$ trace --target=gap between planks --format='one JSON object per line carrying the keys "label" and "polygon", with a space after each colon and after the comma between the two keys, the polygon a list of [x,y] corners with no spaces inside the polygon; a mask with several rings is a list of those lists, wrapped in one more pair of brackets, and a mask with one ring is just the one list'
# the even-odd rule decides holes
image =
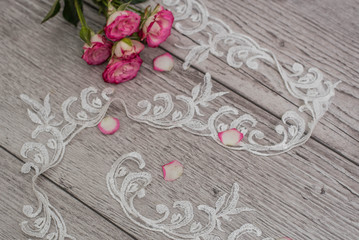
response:
{"label": "gap between planks", "polygon": [[[134,236],[130,233],[124,229],[117,225],[108,218],[92,207],[85,203],[85,202],[78,198],[73,194],[67,191],[66,187],[63,187],[51,179],[47,176],[43,174],[41,176],[53,184],[58,188],[62,190],[62,191],[66,193],[74,199],[92,211],[120,230],[126,234],[130,237],[135,240],[140,240]],[[0,149],[4,150],[6,152],[22,163],[26,163],[10,151],[4,147],[0,145]]]}
{"label": "gap between planks", "polygon": [[[232,87],[225,83],[223,83],[216,78],[217,77],[212,76],[212,80],[236,94],[237,94],[262,110],[272,115],[279,120],[281,120],[281,116],[278,115],[267,109],[243,95],[236,89]],[[346,156],[339,151],[328,145],[321,140],[317,137],[311,135],[311,138],[318,143],[333,152],[344,158],[355,165],[359,167],[359,163]],[[258,80],[255,79],[255,81],[267,89],[283,98],[293,105],[297,107],[299,106],[293,102],[293,101],[281,95],[276,91]],[[84,1],[85,5],[94,10],[98,11],[99,9],[90,2]],[[198,67],[193,65],[191,67],[204,75],[206,73]],[[353,137],[340,129],[343,133],[358,143],[358,140]],[[177,54],[171,53],[171,54],[181,61],[185,60]],[[189,39],[198,44],[198,41],[194,40],[190,36],[179,34]],[[227,64],[224,60],[214,55],[212,56],[226,65]],[[168,51],[164,47],[160,46],[158,48],[163,49],[161,50]],[[238,69],[230,66],[232,70],[238,71]],[[247,72],[243,74],[249,75]]]}

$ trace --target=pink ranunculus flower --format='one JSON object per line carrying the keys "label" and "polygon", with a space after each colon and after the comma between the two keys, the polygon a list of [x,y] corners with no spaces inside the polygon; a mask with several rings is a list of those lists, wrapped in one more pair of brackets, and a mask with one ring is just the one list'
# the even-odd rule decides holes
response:
{"label": "pink ranunculus flower", "polygon": [[129,36],[138,31],[141,19],[141,17],[137,14],[133,12],[124,10],[126,11],[117,11],[111,14],[108,19],[105,27],[104,30],[105,33],[108,38],[113,41],[118,41],[127,36]]}
{"label": "pink ranunculus flower", "polygon": [[135,58],[129,59],[124,59],[113,57],[110,61],[102,75],[105,82],[118,84],[119,83],[125,82],[130,80],[136,77],[137,73],[139,70],[142,63],[143,62],[141,58],[137,55]]}
{"label": "pink ranunculus flower", "polygon": [[82,58],[83,59],[90,65],[97,65],[101,64],[107,60],[110,56],[111,54],[112,42],[106,39],[105,36],[99,35],[101,34],[97,34],[92,36],[90,40],[91,42],[91,46],[85,43],[83,47],[84,51]]}
{"label": "pink ranunculus flower", "polygon": [[128,58],[133,58],[137,55],[143,50],[145,46],[141,42],[134,40],[132,40],[128,38],[125,38],[118,42],[117,42],[115,46],[114,47],[114,55],[119,58],[130,59]]}
{"label": "pink ranunculus flower", "polygon": [[166,10],[161,6],[157,6],[151,16],[147,19],[142,28],[140,33],[141,37],[141,41],[142,40],[146,38],[147,43],[149,47],[157,47],[169,37],[171,33],[171,30],[174,19],[172,12],[168,10]]}

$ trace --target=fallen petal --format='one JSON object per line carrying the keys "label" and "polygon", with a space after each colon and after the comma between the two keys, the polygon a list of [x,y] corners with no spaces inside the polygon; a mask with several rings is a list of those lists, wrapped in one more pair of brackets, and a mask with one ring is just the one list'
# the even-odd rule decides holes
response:
{"label": "fallen petal", "polygon": [[153,60],[153,69],[156,71],[171,71],[174,66],[174,62],[173,58],[168,52],[157,57]]}
{"label": "fallen petal", "polygon": [[104,134],[108,135],[113,134],[119,129],[120,125],[120,123],[118,119],[110,116],[106,116],[108,117],[103,118],[101,122],[98,125],[99,130]]}
{"label": "fallen petal", "polygon": [[218,133],[218,136],[220,140],[224,145],[231,146],[237,145],[243,138],[243,134],[236,129],[234,128],[232,129],[231,129],[221,132]]}
{"label": "fallen petal", "polygon": [[183,173],[183,165],[179,162],[176,160],[162,166],[164,180],[169,181],[173,181],[180,177]]}

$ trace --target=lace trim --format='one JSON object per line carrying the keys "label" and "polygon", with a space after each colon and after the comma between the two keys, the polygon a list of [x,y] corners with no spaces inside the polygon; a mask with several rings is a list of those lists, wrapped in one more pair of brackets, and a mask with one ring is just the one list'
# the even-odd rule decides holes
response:
{"label": "lace trim", "polygon": [[[274,53],[266,49],[261,47],[250,37],[234,31],[225,23],[221,19],[211,16],[202,0],[162,0],[165,6],[169,7],[175,14],[176,23],[175,28],[181,33],[188,36],[198,33],[202,33],[208,36],[207,42],[199,41],[198,45],[190,46],[175,46],[185,49],[190,49],[183,64],[183,69],[188,69],[192,63],[200,63],[204,61],[208,58],[210,53],[217,57],[225,57],[228,65],[234,68],[241,68],[244,64],[249,68],[253,70],[258,70],[261,62],[271,65],[280,75],[290,95],[302,101],[303,105],[299,107],[297,111],[288,111],[283,114],[282,119],[283,123],[294,122],[294,125],[291,125],[287,128],[280,125],[275,126],[276,133],[283,136],[282,141],[270,146],[266,146],[259,144],[253,139],[249,139],[249,143],[233,149],[240,150],[246,150],[259,155],[272,155],[285,152],[295,147],[303,144],[310,138],[315,126],[328,109],[332,98],[335,94],[335,88],[340,82],[333,84],[329,81],[324,80],[322,72],[316,68],[309,68],[307,72],[304,71],[304,67],[299,63],[294,63],[290,72],[286,71],[279,62]],[[263,132],[255,129],[248,137],[256,137],[260,139],[264,138]],[[308,122],[298,115],[302,112],[308,112],[312,119]]]}
{"label": "lace trim", "polygon": [[[92,87],[84,89],[81,93],[81,104],[82,110],[73,115],[70,111],[71,106],[79,99],[71,97],[61,104],[65,123],[61,128],[62,122],[57,122],[51,111],[49,93],[42,104],[22,94],[20,98],[32,108],[27,110],[30,119],[39,126],[31,133],[34,139],[40,135],[47,134],[51,135],[46,144],[35,142],[27,142],[22,146],[21,155],[25,158],[32,157],[31,161],[26,162],[20,171],[27,174],[33,169],[35,173],[32,179],[32,187],[39,204],[35,209],[29,205],[24,205],[23,212],[32,222],[24,221],[20,224],[24,233],[32,237],[51,239],[76,239],[68,234],[64,221],[59,212],[50,204],[46,194],[36,183],[37,178],[47,170],[54,167],[62,161],[66,147],[77,133],[86,128],[96,126],[106,113],[108,108],[113,101],[119,100],[123,105],[128,116],[132,119],[158,128],[169,129],[177,127],[196,135],[210,137],[223,146],[218,139],[218,132],[235,127],[247,136],[237,147],[225,147],[235,150],[244,150],[263,156],[280,154],[304,143],[309,139],[316,124],[327,110],[334,95],[334,90],[337,85],[323,79],[322,73],[317,68],[310,68],[304,74],[304,67],[298,63],[293,64],[291,73],[284,70],[273,53],[261,47],[253,40],[247,36],[234,32],[221,20],[210,16],[204,4],[198,0],[187,0],[183,3],[178,0],[162,0],[166,5],[173,8],[177,15],[176,29],[187,36],[202,31],[209,35],[208,43],[200,42],[198,46],[185,47],[190,49],[182,68],[186,69],[194,62],[201,62],[208,58],[209,53],[222,58],[225,54],[221,49],[227,49],[227,64],[235,68],[240,68],[244,64],[251,69],[258,70],[259,60],[274,65],[290,94],[304,103],[297,111],[287,111],[282,117],[283,124],[276,125],[273,130],[283,139],[279,142],[265,136],[261,130],[255,129],[258,120],[246,113],[239,116],[239,110],[230,106],[223,106],[206,118],[199,108],[208,106],[211,101],[227,93],[224,92],[213,93],[210,73],[205,75],[205,82],[194,87],[190,96],[179,95],[174,98],[186,104],[187,110],[183,112],[174,102],[170,93],[161,93],[154,96],[154,102],[160,101],[164,104],[154,106],[147,100],[139,101],[138,106],[145,109],[140,115],[130,115],[123,100],[118,98],[111,99],[108,95],[112,93],[114,89],[105,89],[102,93],[102,100],[98,97],[91,97],[98,91]],[[144,172],[137,176],[132,173],[117,172],[112,169],[107,177],[108,184],[114,184],[118,177],[126,176],[122,184],[129,186],[119,190],[109,185],[110,192],[120,203],[128,217],[137,224],[151,230],[159,231],[171,238],[218,239],[222,239],[211,233],[216,228],[220,230],[220,218],[230,213],[224,211],[228,206],[221,203],[227,196],[223,196],[217,201],[216,208],[198,206],[198,210],[206,212],[209,216],[209,222],[204,226],[200,223],[193,222],[192,205],[188,202],[175,202],[172,207],[185,210],[184,215],[172,215],[170,227],[143,217],[139,213],[133,214],[134,209],[128,208],[125,197],[144,197],[144,188],[151,179],[149,174]],[[250,232],[261,236],[260,230],[251,224],[245,224],[228,236],[230,240],[236,239],[242,234]],[[159,204],[158,213],[163,214],[162,222],[168,218],[170,213],[168,207]],[[141,170],[145,165],[141,157],[134,152],[123,159],[136,157]],[[229,199],[238,199],[238,185],[234,184]],[[307,111],[312,118],[308,123],[298,113]],[[192,27],[186,27],[180,23],[189,19],[193,23]],[[190,226],[190,233],[180,233],[179,228]],[[142,187],[131,192],[131,183]],[[118,161],[112,166],[116,169],[123,163]],[[271,143],[267,145],[259,142],[264,139]],[[229,211],[241,211],[231,207]],[[238,116],[233,121],[230,116]],[[204,30],[209,28],[211,32]]]}
{"label": "lace trim", "polygon": [[[239,196],[239,185],[235,182],[228,197],[226,193],[217,199],[214,207],[203,205],[197,206],[198,211],[204,212],[208,217],[208,223],[203,223],[194,220],[194,208],[191,202],[187,201],[174,201],[172,212],[166,205],[160,204],[156,206],[156,212],[162,216],[156,219],[151,219],[144,216],[137,210],[134,202],[136,198],[144,198],[146,192],[145,188],[151,183],[152,177],[150,173],[146,172],[131,172],[128,167],[124,166],[128,162],[135,162],[140,170],[145,169],[145,162],[140,154],[136,152],[133,152],[122,156],[113,164],[107,175],[107,187],[112,197],[119,202],[128,218],[134,223],[143,228],[153,231],[157,231],[172,239],[186,239],[221,240],[222,238],[213,232],[218,231],[225,232],[222,227],[224,220],[229,221],[236,215],[255,210],[247,207],[237,207]],[[247,223],[230,233],[226,239],[231,240],[235,240],[248,234],[252,234],[258,237],[262,236],[262,231],[252,224]],[[272,238],[266,238],[262,240],[275,240]]]}
{"label": "lace trim", "polygon": [[[34,220],[31,227],[28,221],[21,222],[21,227],[24,232],[30,236],[34,237],[52,239],[75,239],[67,234],[65,224],[59,212],[50,204],[46,194],[36,183],[37,178],[47,170],[54,167],[62,161],[67,144],[81,131],[86,128],[96,126],[105,115],[111,103],[115,101],[120,101],[125,108],[127,116],[135,121],[145,123],[154,127],[167,129],[179,127],[194,134],[205,136],[216,136],[217,132],[215,125],[218,118],[228,112],[233,113],[237,113],[238,111],[228,106],[222,107],[208,118],[207,122],[203,122],[197,119],[194,119],[195,113],[202,116],[199,106],[208,106],[211,101],[222,95],[226,92],[212,93],[212,85],[209,73],[205,77],[205,82],[194,87],[192,91],[192,96],[176,96],[176,99],[185,102],[187,106],[187,110],[184,114],[179,110],[173,111],[175,105],[169,93],[161,93],[154,96],[154,101],[163,101],[165,106],[157,105],[153,106],[148,100],[139,101],[138,106],[145,109],[143,112],[137,115],[132,115],[128,110],[124,101],[119,98],[110,98],[109,95],[113,93],[113,88],[107,88],[101,93],[103,101],[99,97],[94,96],[97,92],[96,88],[90,87],[82,90],[80,100],[82,110],[74,114],[71,112],[72,106],[79,100],[75,97],[71,97],[64,101],[62,105],[62,112],[66,123],[55,121],[55,115],[51,114],[50,97],[49,93],[44,99],[43,105],[24,94],[19,97],[31,107],[27,111],[30,119],[38,125],[32,133],[32,138],[36,138],[41,134],[49,134],[50,136],[46,144],[35,142],[28,142],[24,144],[21,150],[21,154],[25,159],[31,156],[32,160],[25,163],[21,170],[24,173],[29,173],[31,169],[35,170],[35,174],[32,179],[32,185],[34,193],[38,200],[38,206],[36,210],[30,205],[25,205],[22,210],[26,216]],[[233,122],[233,126],[238,127],[247,122],[252,123],[256,121],[249,116],[243,115]],[[56,229],[50,231],[52,221]],[[243,126],[241,131],[245,132]]]}
{"label": "lace trim", "polygon": [[[51,135],[46,144],[35,142],[26,142],[21,149],[21,155],[26,159],[32,151],[32,160],[24,164],[21,171],[28,174],[32,168],[36,171],[32,179],[33,190],[38,200],[38,206],[36,211],[29,205],[25,205],[23,211],[26,216],[35,220],[30,228],[28,221],[21,222],[21,228],[27,234],[34,237],[53,239],[74,238],[66,234],[65,224],[60,214],[50,204],[44,191],[37,186],[36,181],[39,176],[62,161],[66,147],[77,133],[86,128],[96,126],[105,115],[111,103],[115,101],[120,101],[124,107],[128,117],[135,121],[145,123],[156,128],[169,129],[177,127],[196,135],[211,137],[219,144],[225,147],[219,140],[218,132],[231,128],[238,128],[245,136],[248,132],[247,140],[242,142],[238,147],[227,147],[236,150],[246,150],[261,155],[277,154],[286,151],[307,139],[310,135],[304,133],[304,121],[296,112],[287,112],[283,118],[284,125],[278,125],[275,130],[284,137],[281,143],[270,146],[260,145],[254,138],[263,138],[264,134],[256,129],[249,129],[255,127],[257,121],[250,114],[244,114],[231,121],[230,125],[222,122],[226,115],[239,115],[239,110],[230,106],[222,106],[208,117],[201,113],[200,107],[207,107],[213,100],[227,93],[225,92],[212,93],[212,84],[210,74],[207,73],[204,78],[204,83],[196,86],[192,89],[191,96],[179,95],[174,98],[186,104],[186,111],[182,112],[180,108],[173,102],[172,97],[169,93],[161,93],[154,96],[154,102],[162,101],[163,105],[153,105],[149,100],[143,100],[138,103],[139,107],[145,110],[136,116],[129,112],[124,101],[119,98],[112,98],[108,96],[114,92],[112,88],[105,89],[101,95],[103,100],[93,95],[97,93],[97,89],[90,87],[82,90],[80,102],[82,110],[73,115],[70,110],[72,106],[78,99],[72,96],[62,103],[62,108],[65,124],[55,121],[55,116],[51,113],[50,98],[49,94],[43,99],[45,103],[41,104],[25,95],[20,95],[21,99],[31,107],[28,111],[29,118],[38,125],[32,134],[32,138],[36,138],[41,134],[47,133]],[[55,223],[56,229],[50,233],[51,220]]]}
{"label": "lace trim", "polygon": [[[23,145],[21,149],[21,154],[25,159],[31,156],[32,160],[25,163],[21,169],[21,173],[29,173],[32,169],[36,172],[32,179],[32,189],[38,201],[38,205],[35,209],[30,205],[23,205],[23,213],[29,218],[34,220],[31,223],[24,221],[20,224],[22,231],[26,234],[32,237],[51,239],[76,239],[67,234],[65,223],[59,212],[51,205],[45,192],[36,183],[38,177],[49,169],[54,167],[62,161],[65,151],[66,146],[73,138],[77,133],[86,128],[96,126],[103,117],[107,110],[109,102],[102,108],[102,101],[97,97],[93,99],[89,104],[89,96],[98,91],[94,88],[90,87],[82,91],[81,96],[81,104],[83,109],[75,115],[77,116],[72,115],[69,110],[72,104],[77,101],[77,97],[69,97],[62,105],[63,116],[66,121],[65,125],[61,128],[62,122],[55,121],[55,115],[51,114],[50,97],[48,93],[44,100],[43,104],[36,101],[23,94],[19,97],[31,108],[27,110],[29,117],[34,123],[38,125],[32,133],[32,138],[36,138],[41,134],[46,134],[50,136],[46,144],[35,142],[28,142]],[[112,91],[106,88],[101,95],[106,100],[110,99],[106,96]],[[53,224],[54,229],[50,229]],[[92,116],[88,116],[89,112]]]}

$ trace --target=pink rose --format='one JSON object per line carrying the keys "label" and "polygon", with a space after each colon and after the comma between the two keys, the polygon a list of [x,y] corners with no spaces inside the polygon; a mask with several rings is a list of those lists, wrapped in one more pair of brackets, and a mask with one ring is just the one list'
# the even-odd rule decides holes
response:
{"label": "pink rose", "polygon": [[109,17],[107,21],[106,28],[105,26],[104,31],[106,35],[110,40],[114,41],[118,41],[127,36],[129,36],[138,31],[139,25],[140,25],[141,17],[137,14],[133,12],[129,11],[117,11],[112,14]]}
{"label": "pink rose", "polygon": [[144,44],[138,41],[129,39],[130,38],[123,38],[121,41],[117,42],[115,46],[114,47],[114,53],[116,57],[126,59],[133,58],[141,52],[144,48]]}
{"label": "pink rose", "polygon": [[96,65],[101,64],[107,60],[110,56],[111,54],[112,42],[108,41],[105,37],[99,34],[98,34],[91,36],[91,46],[87,45],[89,44],[84,44],[83,48],[84,50],[82,57],[89,65]]}
{"label": "pink rose", "polygon": [[147,43],[149,47],[156,47],[160,44],[166,40],[171,33],[171,30],[174,19],[172,12],[168,10],[163,10],[165,9],[161,6],[157,6],[152,14],[146,21],[142,28],[140,33],[141,37],[141,41],[142,40],[146,38],[147,39]]}
{"label": "pink rose", "polygon": [[137,73],[139,70],[142,63],[143,62],[141,58],[137,55],[135,58],[129,59],[122,59],[114,57],[111,59],[105,70],[102,75],[105,82],[118,84],[119,83],[125,82],[130,80],[136,77]]}

